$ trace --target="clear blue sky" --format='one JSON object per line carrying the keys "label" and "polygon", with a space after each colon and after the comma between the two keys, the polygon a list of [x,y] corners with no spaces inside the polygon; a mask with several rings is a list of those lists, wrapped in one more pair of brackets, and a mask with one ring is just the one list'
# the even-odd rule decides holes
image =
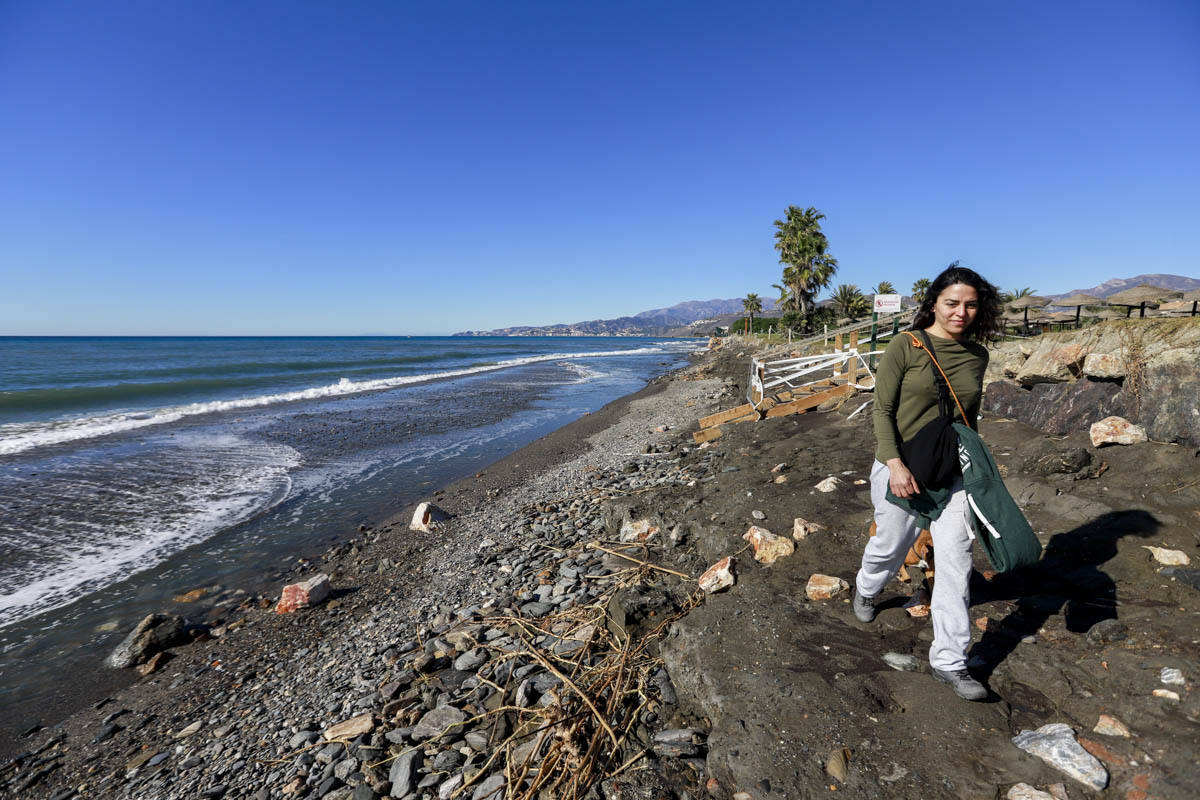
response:
{"label": "clear blue sky", "polygon": [[1200,6],[1194,2],[823,2],[819,3],[571,2],[31,2],[0,4],[0,334],[286,334],[427,333],[612,317],[692,299],[772,294],[779,272],[770,223],[790,204],[820,208],[840,270],[836,280],[866,288],[884,278],[904,288],[958,257],[1001,285],[1052,293],[1151,271],[1200,276]]}

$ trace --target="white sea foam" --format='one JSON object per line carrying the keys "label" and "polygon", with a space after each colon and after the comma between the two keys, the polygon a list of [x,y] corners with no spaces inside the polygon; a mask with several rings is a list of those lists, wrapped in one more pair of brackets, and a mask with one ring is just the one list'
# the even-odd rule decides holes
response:
{"label": "white sea foam", "polygon": [[614,357],[688,351],[695,348],[692,344],[683,342],[625,350],[573,353],[555,353],[505,360],[478,366],[439,372],[361,381],[354,381],[344,378],[334,384],[301,390],[229,400],[194,403],[157,409],[96,415],[67,420],[12,423],[0,426],[0,455],[10,455],[45,446],[98,437],[174,422],[187,417],[225,411],[254,408],[283,403],[334,397],[364,392],[388,389],[421,382],[459,377],[548,361]]}
{"label": "white sea foam", "polygon": [[[179,475],[177,480],[165,480],[159,490],[135,495],[119,484],[107,490],[109,500],[79,512],[95,484],[67,476],[59,482],[78,496],[62,498],[64,505],[78,508],[57,509],[40,517],[36,523],[44,530],[18,530],[16,525],[0,525],[0,550],[33,551],[41,566],[30,574],[2,570],[4,591],[0,593],[0,627],[73,602],[83,596],[149,568],[225,528],[264,511],[285,499],[292,488],[289,472],[300,464],[302,458],[293,448],[276,443],[248,442],[229,435],[209,439],[160,461],[159,475]],[[87,518],[86,513],[95,513],[100,520]]]}

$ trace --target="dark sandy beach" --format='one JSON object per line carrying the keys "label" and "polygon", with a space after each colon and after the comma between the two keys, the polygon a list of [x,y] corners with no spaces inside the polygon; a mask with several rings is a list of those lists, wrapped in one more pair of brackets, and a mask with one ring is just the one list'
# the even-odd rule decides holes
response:
{"label": "dark sandy beach", "polygon": [[[973,586],[973,666],[994,690],[989,703],[965,704],[927,675],[928,618],[912,618],[901,608],[912,587],[893,583],[876,624],[864,627],[849,616],[845,595],[812,601],[804,588],[815,573],[852,580],[870,512],[865,485],[872,443],[869,412],[847,419],[870,395],[851,397],[837,409],[733,426],[713,445],[699,449],[690,439],[698,417],[740,403],[746,359],[733,346],[551,434],[430,498],[454,516],[431,534],[408,531],[410,508],[293,570],[295,579],[325,571],[335,587],[332,601],[291,615],[273,614],[274,593],[251,597],[225,615],[218,636],[177,649],[167,665],[56,726],[18,739],[15,748],[33,753],[0,770],[5,792],[27,797],[485,797],[509,780],[541,796],[620,797],[824,797],[837,790],[864,797],[998,797],[1019,781],[1047,789],[1065,782],[1069,797],[1120,796],[1186,797],[1200,779],[1195,637],[1200,601],[1191,572],[1169,572],[1151,558],[1145,544],[1195,553],[1198,464],[1193,448],[1150,443],[1095,450],[1082,434],[1052,438],[1016,421],[988,418],[981,429],[1047,550],[1042,565],[1024,576],[994,577],[978,551]],[[1107,789],[1098,792],[1012,745],[1013,735],[1061,721],[1105,769]],[[795,551],[768,566],[756,563],[741,536],[752,523],[791,540]],[[734,556],[735,586],[717,595],[698,593],[693,578],[724,556]],[[1088,449],[1093,470],[1069,475],[1045,467],[1066,449]],[[1093,732],[1102,713],[1118,719],[1131,737]],[[792,540],[794,517],[818,522],[823,530]],[[833,493],[817,492],[813,485],[833,474],[843,482]],[[1182,684],[1163,684],[1163,669],[1180,670]]]}

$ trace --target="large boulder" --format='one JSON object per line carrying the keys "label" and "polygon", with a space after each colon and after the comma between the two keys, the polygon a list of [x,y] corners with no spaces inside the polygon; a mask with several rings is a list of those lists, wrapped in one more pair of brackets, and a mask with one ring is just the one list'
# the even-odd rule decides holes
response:
{"label": "large boulder", "polygon": [[1196,349],[1189,351],[1178,349],[1163,354],[1146,365],[1144,386],[1138,388],[1127,379],[1120,395],[1121,407],[1130,411],[1124,415],[1144,426],[1146,434],[1155,441],[1200,445],[1200,369],[1197,354],[1200,350],[1199,344]]}
{"label": "large boulder", "polygon": [[1054,383],[1074,380],[1082,374],[1082,365],[1086,352],[1083,345],[1074,343],[1045,347],[1039,347],[1021,366],[1016,375],[1017,381],[1026,386],[1044,383]]}
{"label": "large boulder", "polygon": [[984,410],[995,415],[1019,420],[1051,434],[1059,435],[1085,429],[1098,420],[1124,411],[1120,385],[1107,381],[1080,380],[1073,383],[1039,384],[1027,389],[1014,382],[1001,381],[990,384],[986,387],[982,404]]}
{"label": "large boulder", "polygon": [[131,667],[146,661],[152,656],[171,647],[189,643],[191,639],[186,621],[181,616],[152,613],[141,620],[137,626],[131,631],[105,660],[105,665],[116,668],[124,668]]}

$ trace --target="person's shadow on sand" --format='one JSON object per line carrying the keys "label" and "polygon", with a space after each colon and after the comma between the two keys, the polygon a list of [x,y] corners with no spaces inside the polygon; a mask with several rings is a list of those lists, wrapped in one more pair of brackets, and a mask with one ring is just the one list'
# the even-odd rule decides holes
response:
{"label": "person's shadow on sand", "polygon": [[1046,546],[1042,558],[1037,565],[1011,574],[998,576],[989,582],[980,580],[972,589],[972,603],[1002,600],[1016,601],[1017,608],[1003,619],[990,622],[981,639],[969,652],[973,674],[984,682],[1026,636],[1035,635],[1052,616],[1064,610],[1067,629],[1074,633],[1086,633],[1103,620],[1118,619],[1116,585],[1099,567],[1117,554],[1117,541],[1126,536],[1149,537],[1159,529],[1161,523],[1151,514],[1141,509],[1106,513],[1072,530],[1054,535]]}

